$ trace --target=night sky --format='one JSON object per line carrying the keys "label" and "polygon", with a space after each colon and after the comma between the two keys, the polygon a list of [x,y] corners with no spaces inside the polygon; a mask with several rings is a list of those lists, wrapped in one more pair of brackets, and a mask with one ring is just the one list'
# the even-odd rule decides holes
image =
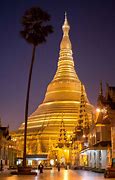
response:
{"label": "night sky", "polygon": [[47,86],[52,79],[56,71],[59,51],[59,47],[62,36],[62,27],[64,20],[64,13],[66,10],[69,23],[71,28],[70,31],[70,37],[73,49],[73,55],[75,64],[75,68],[79,78],[85,86],[89,101],[95,106],[99,90],[99,84],[102,79],[104,88],[107,81],[111,86],[115,86],[115,0],[17,0],[5,0],[0,2],[0,73],[0,116],[2,121],[2,125],[7,126],[9,123],[10,130],[16,130],[24,120],[24,116],[25,100],[27,85],[28,74],[31,57],[31,53],[32,47],[25,42],[20,36],[19,32],[21,29],[21,18],[25,11],[27,9],[36,5],[40,6],[44,10],[48,12],[51,16],[51,20],[50,24],[54,27],[54,33],[49,36],[46,43],[37,47],[36,58],[33,71],[32,82],[30,97],[29,114],[31,114],[43,100]]}

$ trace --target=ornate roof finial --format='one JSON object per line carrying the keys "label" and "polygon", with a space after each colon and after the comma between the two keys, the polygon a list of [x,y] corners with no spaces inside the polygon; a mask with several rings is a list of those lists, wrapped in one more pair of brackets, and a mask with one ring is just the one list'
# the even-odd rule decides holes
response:
{"label": "ornate roof finial", "polygon": [[103,94],[102,81],[100,81],[100,86],[99,93],[97,101],[97,105],[99,108],[103,108],[103,103],[104,99]]}
{"label": "ornate roof finial", "polygon": [[67,17],[67,13],[65,11],[65,16],[64,25],[62,27],[63,31],[63,35],[66,36],[68,36],[69,31],[70,27],[68,23]]}
{"label": "ornate roof finial", "polygon": [[67,23],[67,12],[65,12],[65,20],[64,24]]}
{"label": "ornate roof finial", "polygon": [[58,142],[58,146],[61,148],[65,146],[67,138],[66,135],[66,131],[64,125],[63,116],[63,112],[62,114],[62,119],[60,128],[60,132]]}
{"label": "ornate roof finial", "polygon": [[100,90],[99,94],[103,96],[103,92],[102,85],[102,81],[100,81]]}
{"label": "ornate roof finial", "polygon": [[65,10],[65,18],[67,18],[67,12]]}
{"label": "ornate roof finial", "polygon": [[107,81],[106,83],[106,88],[107,94],[109,91],[109,85]]}

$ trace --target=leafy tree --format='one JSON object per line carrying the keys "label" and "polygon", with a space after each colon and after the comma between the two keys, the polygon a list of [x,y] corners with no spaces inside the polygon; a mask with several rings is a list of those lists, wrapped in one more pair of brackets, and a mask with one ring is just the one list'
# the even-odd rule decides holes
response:
{"label": "leafy tree", "polygon": [[50,21],[50,16],[47,12],[43,11],[40,7],[33,7],[25,11],[25,13],[22,17],[22,29],[20,32],[21,36],[29,43],[32,45],[32,55],[30,67],[28,81],[27,92],[26,96],[25,113],[25,120],[24,137],[24,143],[23,160],[23,166],[26,167],[26,144],[27,128],[28,112],[29,100],[30,88],[32,75],[34,60],[35,62],[35,57],[36,47],[41,44],[45,42],[48,35],[53,32],[53,27],[50,25],[48,24],[47,26],[48,21]]}

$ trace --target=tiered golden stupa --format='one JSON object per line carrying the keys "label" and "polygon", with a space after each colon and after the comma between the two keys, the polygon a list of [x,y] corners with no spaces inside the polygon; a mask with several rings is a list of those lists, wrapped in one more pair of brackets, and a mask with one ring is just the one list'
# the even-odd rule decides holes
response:
{"label": "tiered golden stupa", "polygon": [[[55,75],[53,79],[49,85],[48,86],[43,103],[39,105],[35,112],[34,112],[29,116],[28,121],[28,138],[30,133],[30,138],[32,142],[36,139],[36,143],[32,146],[34,147],[37,146],[38,139],[39,139],[39,143],[41,143],[40,147],[42,152],[48,152],[49,148],[50,145],[51,147],[51,143],[52,143],[54,147],[58,140],[60,131],[60,125],[63,119],[64,126],[66,130],[67,136],[71,135],[77,123],[79,115],[79,111],[81,94],[81,82],[78,77],[75,71],[73,58],[72,53],[72,46],[70,41],[69,34],[70,27],[67,20],[67,16],[65,14],[65,19],[63,27],[62,25],[63,32],[63,36],[60,45],[60,50],[59,54],[58,67]],[[85,90],[84,85],[83,87],[83,91],[86,103],[86,109],[88,116],[91,122],[92,112],[93,106],[89,103]],[[19,132],[20,133],[24,131],[24,123],[22,123],[17,133]],[[38,149],[40,148],[36,148],[36,154]],[[32,138],[33,136],[34,134],[34,138]],[[29,152],[28,150],[27,153]]]}

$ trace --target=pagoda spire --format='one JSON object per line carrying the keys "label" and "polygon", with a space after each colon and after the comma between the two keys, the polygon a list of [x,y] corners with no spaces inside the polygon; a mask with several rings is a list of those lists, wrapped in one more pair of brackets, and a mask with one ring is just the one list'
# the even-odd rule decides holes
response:
{"label": "pagoda spire", "polygon": [[83,133],[87,134],[88,133],[89,125],[89,121],[88,116],[86,110],[86,101],[85,100],[83,88],[84,88],[82,82],[81,85],[81,95],[80,106],[79,113],[79,117],[76,128],[75,129],[76,133],[77,131],[79,135],[82,135],[82,133],[85,134]]}
{"label": "pagoda spire", "polygon": [[65,146],[67,138],[66,136],[66,132],[63,120],[63,112],[62,115],[62,119],[60,127],[60,132],[58,142],[58,146],[61,148]]}
{"label": "pagoda spire", "polygon": [[70,42],[69,33],[70,28],[67,17],[67,13],[65,11],[65,16],[64,23],[62,27],[63,33],[62,39],[60,44],[60,48],[58,64],[58,68],[55,75],[53,80],[57,80],[68,79],[68,78],[77,81],[75,80],[79,81],[79,80],[74,68],[74,63],[72,53],[73,55],[72,49],[71,40]]}
{"label": "pagoda spire", "polygon": [[67,17],[67,13],[65,11],[65,18],[64,23],[62,27],[63,31],[63,36],[69,36],[69,33],[70,27],[68,23]]}
{"label": "pagoda spire", "polygon": [[98,93],[102,96],[103,96],[103,92],[102,85],[102,80],[100,83],[100,93]]}
{"label": "pagoda spire", "polygon": [[100,81],[100,86],[99,93],[97,101],[97,105],[100,109],[101,108],[103,107],[103,103],[104,99],[103,94],[102,81]]}
{"label": "pagoda spire", "polygon": [[[60,44],[60,56],[61,54],[61,50],[67,49],[65,50],[71,51],[72,48],[71,43],[69,37],[69,32],[70,28],[67,18],[67,14],[65,11],[65,18],[63,26],[62,25],[63,35],[62,40]],[[72,51],[71,54],[72,56]]]}

